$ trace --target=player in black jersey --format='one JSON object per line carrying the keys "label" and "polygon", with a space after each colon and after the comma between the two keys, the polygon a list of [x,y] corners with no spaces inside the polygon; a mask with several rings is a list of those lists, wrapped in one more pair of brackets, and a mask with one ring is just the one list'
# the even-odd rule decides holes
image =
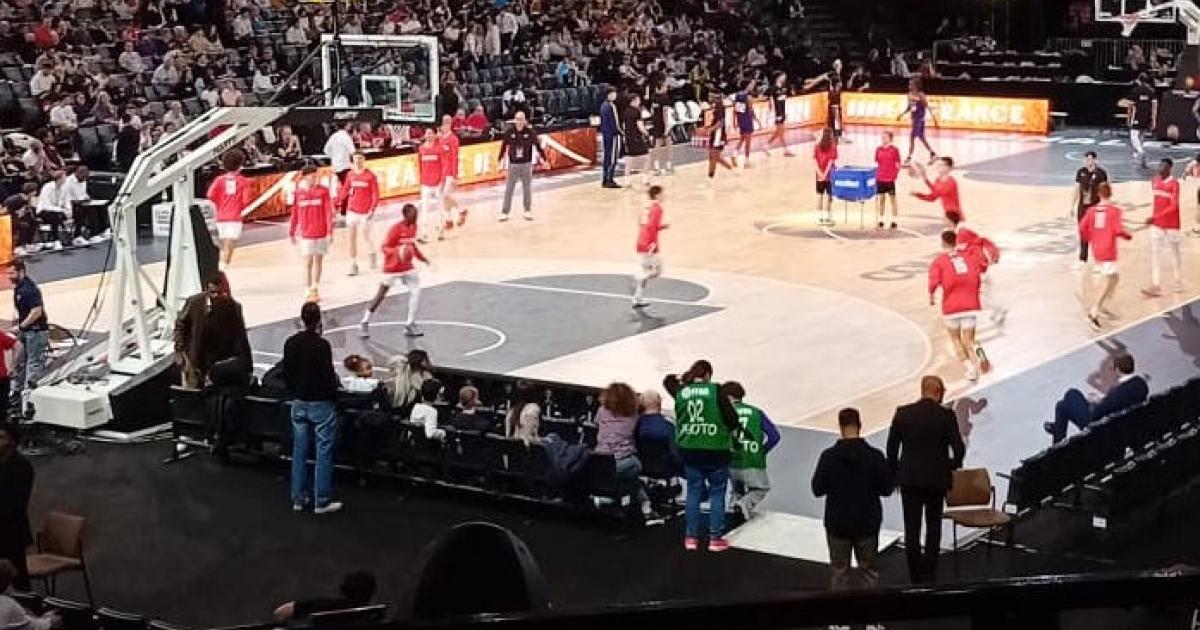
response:
{"label": "player in black jersey", "polygon": [[845,85],[845,80],[843,74],[843,65],[841,59],[835,59],[832,64],[832,69],[828,72],[805,82],[804,89],[809,90],[825,82],[828,95],[828,120],[827,124],[832,130],[833,136],[836,141],[841,141],[843,127],[841,95]]}
{"label": "player in black jersey", "polygon": [[712,122],[710,127],[705,130],[709,135],[708,177],[712,178],[715,174],[717,164],[731,170],[732,166],[729,161],[724,158],[723,151],[727,143],[726,114],[725,102],[722,95],[715,89],[710,89],[710,97],[712,109]]}
{"label": "player in black jersey", "polygon": [[768,96],[772,103],[774,114],[774,129],[766,144],[768,150],[774,143],[778,142],[782,145],[785,157],[792,157],[796,154],[791,152],[786,140],[786,106],[789,95],[789,87],[786,73],[780,72],[776,76],[768,90]]}
{"label": "player in black jersey", "polygon": [[649,186],[648,175],[649,150],[650,145],[642,110],[640,97],[634,93],[622,113],[621,120],[625,142],[625,177],[627,186],[631,186],[635,183],[632,178],[635,171],[642,176],[640,183],[644,186]]}
{"label": "player in black jersey", "polygon": [[651,167],[657,175],[673,173],[672,155],[670,131],[671,127],[671,106],[666,83],[659,83],[653,89],[649,97],[650,109],[650,118],[647,125],[651,141],[650,157]]}

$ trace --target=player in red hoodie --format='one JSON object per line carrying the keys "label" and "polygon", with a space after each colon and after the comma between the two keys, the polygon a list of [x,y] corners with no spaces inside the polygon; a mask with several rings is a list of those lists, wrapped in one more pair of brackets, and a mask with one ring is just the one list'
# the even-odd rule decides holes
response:
{"label": "player in red hoodie", "polygon": [[361,153],[354,153],[352,167],[344,182],[339,189],[337,207],[347,208],[345,216],[351,262],[348,275],[355,276],[359,273],[357,251],[358,234],[361,234],[368,253],[369,268],[376,269],[376,257],[374,244],[371,232],[371,224],[380,199],[378,177],[366,167],[365,155]]}
{"label": "player in red hoodie", "polygon": [[436,129],[431,128],[426,131],[418,151],[420,186],[420,209],[421,241],[435,237],[439,239],[444,238],[444,215],[442,193],[444,170],[442,159],[443,154]]}
{"label": "player in red hoodie", "polygon": [[384,276],[372,301],[364,313],[360,323],[359,336],[365,338],[370,336],[369,327],[370,319],[382,303],[392,286],[398,281],[409,289],[408,311],[405,323],[405,334],[410,337],[418,337],[424,334],[416,327],[416,318],[420,295],[420,284],[418,271],[414,265],[414,259],[429,264],[417,245],[418,221],[417,207],[410,203],[402,207],[402,219],[389,228],[381,249],[384,256],[383,272]]}
{"label": "player in red hoodie", "polygon": [[328,188],[319,182],[316,166],[308,165],[303,168],[300,180],[294,194],[294,201],[290,219],[289,236],[293,243],[299,245],[301,254],[304,259],[305,281],[308,289],[306,301],[318,302],[320,298],[318,288],[322,272],[324,256],[327,252],[332,233],[333,220],[334,216],[332,199]]}
{"label": "player in red hoodie", "polygon": [[980,309],[981,268],[977,257],[957,249],[957,234],[951,230],[945,230],[941,236],[943,251],[931,263],[928,274],[929,305],[936,305],[935,296],[938,289],[942,289],[942,313],[947,332],[959,360],[963,363],[966,378],[971,381],[977,380],[979,371],[987,372],[991,368],[981,347],[977,347],[975,334],[977,319]]}
{"label": "player in red hoodie", "polygon": [[638,309],[646,307],[649,303],[643,297],[648,280],[661,276],[662,267],[659,255],[660,250],[658,241],[660,231],[669,227],[663,223],[663,187],[653,184],[649,189],[650,203],[643,211],[639,220],[639,230],[636,249],[641,258],[640,271],[635,277],[635,290],[632,303],[633,308]]}
{"label": "player in red hoodie", "polygon": [[[954,163],[952,158],[945,156],[939,156],[934,163],[937,178],[932,182],[928,177],[924,167],[918,163],[911,166],[919,172],[930,190],[926,193],[913,192],[912,195],[924,201],[940,201],[944,212],[947,216],[952,212],[957,212],[961,218],[966,219],[961,207],[957,183],[952,174]],[[947,226],[952,226],[947,218]]]}
{"label": "player in red hoodie", "polygon": [[1183,290],[1181,274],[1181,253],[1180,184],[1172,175],[1173,161],[1168,158],[1160,161],[1159,172],[1152,180],[1153,202],[1153,213],[1145,222],[1150,225],[1151,247],[1151,285],[1142,291],[1149,297],[1161,297],[1160,272],[1160,259],[1163,252],[1167,252],[1173,275],[1173,289],[1177,294]]}
{"label": "player in red hoodie", "polygon": [[216,221],[220,245],[222,266],[227,266],[231,263],[236,244],[242,232],[243,224],[242,213],[252,200],[249,180],[239,172],[245,161],[245,155],[242,150],[234,148],[228,151],[220,158],[225,172],[213,180],[208,189],[206,197],[216,206]]}
{"label": "player in red hoodie", "polygon": [[1098,317],[1103,314],[1111,318],[1115,316],[1104,307],[1115,292],[1119,280],[1118,253],[1117,238],[1129,240],[1133,237],[1125,230],[1120,209],[1111,203],[1112,190],[1110,184],[1103,182],[1098,187],[1100,202],[1087,210],[1079,225],[1079,229],[1081,241],[1088,243],[1094,263],[1099,273],[1106,278],[1104,286],[1087,313],[1087,318],[1094,329],[1099,331],[1102,327]]}
{"label": "player in red hoodie", "polygon": [[[458,203],[454,195],[459,174],[459,159],[460,141],[453,125],[453,118],[449,115],[443,115],[438,139],[442,153],[442,172],[443,179],[441,193],[444,208],[447,213],[445,225],[448,229],[456,224],[458,228],[464,225],[469,211]],[[448,214],[457,210],[457,218],[456,223],[454,218]]]}

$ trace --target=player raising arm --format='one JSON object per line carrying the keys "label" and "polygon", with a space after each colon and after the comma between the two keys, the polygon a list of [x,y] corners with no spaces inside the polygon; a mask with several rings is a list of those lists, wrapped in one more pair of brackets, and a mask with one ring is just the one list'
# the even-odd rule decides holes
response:
{"label": "player raising arm", "polygon": [[954,227],[948,218],[951,212],[957,213],[961,219],[965,219],[965,214],[962,210],[957,183],[952,174],[954,164],[953,159],[947,156],[940,156],[934,162],[934,166],[937,176],[936,180],[930,181],[923,166],[917,164],[912,166],[919,172],[929,189],[928,193],[913,192],[912,196],[927,202],[940,201],[947,219],[947,227]]}

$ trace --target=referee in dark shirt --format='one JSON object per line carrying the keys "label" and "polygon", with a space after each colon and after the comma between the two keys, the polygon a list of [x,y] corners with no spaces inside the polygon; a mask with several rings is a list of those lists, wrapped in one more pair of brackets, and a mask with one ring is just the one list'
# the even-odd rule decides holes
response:
{"label": "referee in dark shirt", "polygon": [[[331,500],[333,457],[338,427],[335,404],[339,382],[333,369],[331,345],[322,336],[322,318],[319,306],[313,302],[306,302],[300,311],[304,330],[293,335],[285,342],[282,361],[283,378],[292,397],[291,416],[293,432],[291,495],[294,512],[299,512],[310,506],[317,515],[342,510],[343,504]],[[310,429],[316,437],[315,483],[311,483],[307,471],[307,461],[310,449]]]}
{"label": "referee in dark shirt", "polygon": [[[1085,164],[1077,171],[1075,180],[1077,184],[1075,197],[1076,215],[1076,222],[1081,221],[1088,208],[1099,203],[1098,185],[1108,181],[1107,171],[1097,165],[1097,154],[1090,150],[1085,153]],[[1079,259],[1081,263],[1086,264],[1089,252],[1087,242],[1081,238],[1080,242]]]}
{"label": "referee in dark shirt", "polygon": [[532,210],[531,185],[535,151],[538,158],[544,160],[545,156],[540,148],[537,133],[527,123],[526,114],[522,111],[516,111],[512,126],[503,133],[498,159],[503,169],[506,162],[508,172],[500,222],[508,221],[514,189],[518,182],[522,185],[524,214],[523,218],[528,221],[533,221]]}

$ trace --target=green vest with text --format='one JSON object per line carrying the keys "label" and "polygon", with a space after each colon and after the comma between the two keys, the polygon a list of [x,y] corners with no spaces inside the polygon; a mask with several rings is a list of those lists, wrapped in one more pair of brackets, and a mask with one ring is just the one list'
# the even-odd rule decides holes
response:
{"label": "green vest with text", "polygon": [[680,449],[689,450],[731,451],[732,442],[729,430],[725,423],[718,406],[719,387],[715,384],[706,382],[688,384],[681,388],[675,397],[676,431],[677,443]]}
{"label": "green vest with text", "polygon": [[733,443],[733,451],[730,467],[737,469],[766,469],[765,437],[762,426],[762,414],[761,410],[751,405],[735,402],[733,406],[738,416],[739,423],[743,430],[740,435]]}

